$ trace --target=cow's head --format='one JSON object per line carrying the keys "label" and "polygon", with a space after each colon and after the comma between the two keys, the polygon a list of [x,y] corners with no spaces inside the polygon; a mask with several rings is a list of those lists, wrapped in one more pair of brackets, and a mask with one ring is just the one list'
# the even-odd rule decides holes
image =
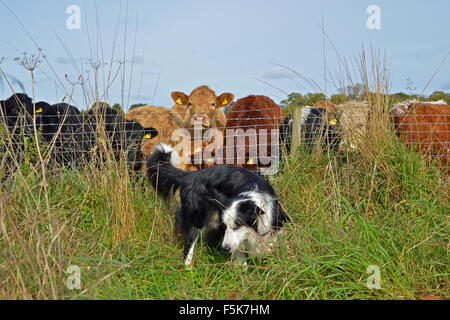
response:
{"label": "cow's head", "polygon": [[6,100],[0,103],[2,111],[1,110],[0,116],[2,115],[5,117],[8,127],[12,128],[16,127],[18,128],[24,125],[27,126],[31,124],[32,120],[31,116],[33,115],[33,103],[31,99],[26,94],[18,93],[11,96],[11,97]]}
{"label": "cow's head", "polygon": [[145,159],[145,155],[142,151],[142,145],[148,141],[152,140],[158,136],[158,130],[152,127],[146,128],[142,127],[139,122],[133,120],[131,121],[126,121],[125,129],[126,137],[125,136],[128,152],[128,164],[132,170],[137,171],[141,169]]}
{"label": "cow's head", "polygon": [[230,93],[224,93],[217,97],[214,91],[206,86],[201,86],[193,91],[189,96],[181,92],[172,92],[171,96],[177,105],[184,105],[187,109],[185,116],[186,124],[192,127],[196,126],[200,126],[204,128],[208,128],[212,127],[214,115],[216,109],[228,106],[234,100],[234,95]]}
{"label": "cow's head", "polygon": [[[41,130],[43,135],[46,140],[50,141],[52,137],[58,130],[60,124],[55,114],[55,110],[52,106],[45,102],[36,102],[34,111],[36,118],[36,128]],[[30,129],[33,130],[34,125],[32,122],[30,125]],[[33,114],[30,115],[33,116]]]}

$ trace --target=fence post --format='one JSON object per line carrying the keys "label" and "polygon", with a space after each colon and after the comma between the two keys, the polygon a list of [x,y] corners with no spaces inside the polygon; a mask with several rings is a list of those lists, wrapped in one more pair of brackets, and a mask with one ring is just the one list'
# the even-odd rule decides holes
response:
{"label": "fence post", "polygon": [[300,144],[301,138],[301,126],[302,108],[301,106],[297,106],[292,108],[292,127],[291,148],[291,155],[294,154],[294,153]]}

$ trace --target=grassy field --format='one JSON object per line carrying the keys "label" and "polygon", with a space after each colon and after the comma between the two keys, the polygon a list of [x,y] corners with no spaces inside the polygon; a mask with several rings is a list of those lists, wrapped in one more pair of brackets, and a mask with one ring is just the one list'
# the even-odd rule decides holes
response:
{"label": "grassy field", "polygon": [[[76,170],[54,168],[43,161],[44,146],[36,145],[21,164],[12,164],[17,174],[0,185],[0,299],[416,299],[431,297],[450,298],[449,245],[450,180],[443,169],[409,150],[393,135],[387,115],[389,100],[389,77],[385,61],[371,50],[372,63],[366,64],[364,51],[357,61],[365,98],[369,103],[372,115],[366,136],[359,143],[357,151],[337,154],[305,153],[300,150],[285,160],[279,174],[269,178],[278,193],[281,203],[292,219],[278,243],[275,254],[249,258],[247,270],[235,265],[228,254],[207,246],[201,242],[196,246],[193,269],[185,270],[183,265],[182,240],[174,231],[174,209],[161,201],[143,176],[130,175],[123,161],[108,161],[100,166],[92,164]],[[366,271],[372,266],[380,268],[380,289],[368,289],[367,281],[373,274]],[[95,102],[109,94],[97,92],[99,86],[95,83]],[[340,88],[357,81],[341,79]],[[79,272],[81,282],[77,285],[74,270]],[[33,69],[29,69],[33,85]],[[0,179],[5,170],[1,167]]]}
{"label": "grassy field", "polygon": [[[2,184],[0,210],[0,299],[418,299],[425,296],[438,296],[442,299],[449,298],[449,184],[449,180],[443,171],[428,163],[414,152],[408,150],[386,131],[379,139],[372,139],[357,152],[335,155],[297,153],[287,160],[279,174],[270,178],[280,196],[282,204],[292,219],[273,254],[249,258],[247,271],[235,265],[227,254],[201,243],[197,246],[192,270],[185,270],[182,261],[182,240],[175,234],[173,210],[159,199],[143,176],[130,176],[124,165],[109,162],[100,168],[93,166],[78,170],[48,171],[41,167],[31,170],[24,165],[13,184]],[[371,273],[367,273],[367,268],[372,265],[380,267],[381,289],[368,289],[366,282]],[[80,289],[70,289],[74,274],[67,268],[72,265],[78,266],[81,274]]]}

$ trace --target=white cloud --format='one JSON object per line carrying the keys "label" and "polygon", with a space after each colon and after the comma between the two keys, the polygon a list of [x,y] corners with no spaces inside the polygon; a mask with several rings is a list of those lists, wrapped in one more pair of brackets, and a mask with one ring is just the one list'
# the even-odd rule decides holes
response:
{"label": "white cloud", "polygon": [[296,77],[297,75],[288,69],[285,68],[280,66],[275,66],[270,70],[264,73],[263,77],[269,79],[283,79]]}

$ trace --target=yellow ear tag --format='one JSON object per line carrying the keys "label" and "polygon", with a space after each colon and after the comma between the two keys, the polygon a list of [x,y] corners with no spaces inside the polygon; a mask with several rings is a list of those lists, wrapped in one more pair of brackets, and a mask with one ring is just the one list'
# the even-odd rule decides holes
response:
{"label": "yellow ear tag", "polygon": [[180,99],[179,97],[176,101],[177,104],[182,105],[181,97]]}
{"label": "yellow ear tag", "polygon": [[152,139],[152,135],[150,134],[146,134],[145,137],[145,139]]}
{"label": "yellow ear tag", "polygon": [[329,125],[336,125],[337,123],[337,119],[331,119],[329,123],[331,124]]}
{"label": "yellow ear tag", "polygon": [[211,159],[207,159],[206,162],[209,163],[214,163],[214,159],[210,158]]}
{"label": "yellow ear tag", "polygon": [[35,112],[38,113],[42,113],[43,111],[42,107],[38,108]]}
{"label": "yellow ear tag", "polygon": [[194,153],[197,153],[202,151],[202,149],[200,148],[198,148],[194,150]]}
{"label": "yellow ear tag", "polygon": [[249,165],[253,165],[254,164],[254,160],[253,159],[249,159],[247,163]]}
{"label": "yellow ear tag", "polygon": [[152,151],[151,150],[150,155],[153,155],[154,153],[154,151]]}
{"label": "yellow ear tag", "polygon": [[227,105],[228,103],[228,99],[227,101],[226,97],[222,103],[222,105]]}

